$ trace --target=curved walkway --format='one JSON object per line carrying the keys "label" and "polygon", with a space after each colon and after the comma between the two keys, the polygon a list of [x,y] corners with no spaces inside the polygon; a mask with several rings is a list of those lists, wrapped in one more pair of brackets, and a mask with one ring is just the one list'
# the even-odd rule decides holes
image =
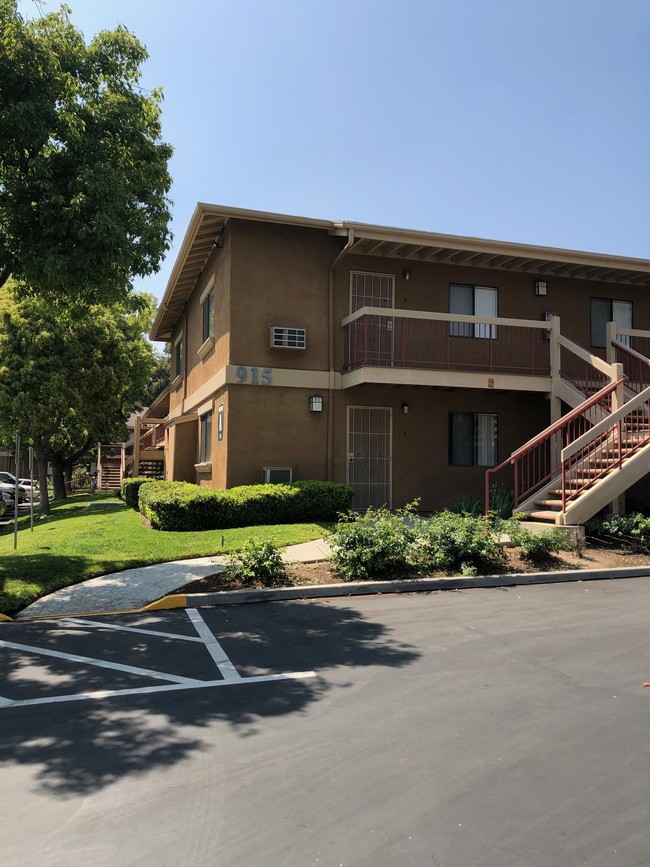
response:
{"label": "curved walkway", "polygon": [[[101,613],[139,609],[193,581],[209,576],[224,569],[228,558],[224,556],[211,556],[170,562],[127,570],[94,578],[59,590],[37,600],[16,615],[16,619],[60,615]],[[288,546],[283,553],[284,562],[315,562],[328,558],[331,552],[328,542],[323,539]]]}

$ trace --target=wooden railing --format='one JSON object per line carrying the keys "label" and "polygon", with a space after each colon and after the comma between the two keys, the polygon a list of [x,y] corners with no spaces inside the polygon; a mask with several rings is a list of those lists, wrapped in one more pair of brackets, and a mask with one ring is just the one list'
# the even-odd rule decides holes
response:
{"label": "wooden railing", "polygon": [[609,413],[612,407],[613,396],[625,380],[621,379],[610,383],[586,400],[581,405],[558,420],[518,449],[499,465],[486,471],[485,476],[485,510],[488,514],[490,506],[490,489],[496,474],[501,473],[508,468],[511,474],[504,486],[514,491],[514,505],[515,509],[560,472],[563,449],[589,435],[590,431],[607,423],[608,419],[593,426],[594,409]]}
{"label": "wooden railing", "polygon": [[138,475],[141,462],[164,461],[165,422],[160,419],[143,419],[137,416],[134,431],[134,440],[124,445],[124,462],[123,475]]}
{"label": "wooden railing", "polygon": [[561,335],[558,338],[560,357],[559,371],[561,376],[576,387],[585,397],[589,397],[605,387],[614,378],[611,365],[572,341]]}
{"label": "wooden railing", "polygon": [[342,320],[345,337],[344,370],[350,370],[364,366],[466,371],[543,376],[549,376],[551,372],[550,341],[551,324],[547,322],[414,311],[390,308],[364,307]]}

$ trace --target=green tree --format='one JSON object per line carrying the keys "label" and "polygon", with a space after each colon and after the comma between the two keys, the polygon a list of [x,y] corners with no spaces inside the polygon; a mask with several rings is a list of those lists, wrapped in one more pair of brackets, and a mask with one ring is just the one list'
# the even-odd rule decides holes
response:
{"label": "green tree", "polygon": [[145,47],[124,27],[98,33],[87,45],[81,32],[71,24],[67,6],[36,20],[24,20],[17,11],[17,0],[0,0],[0,287],[12,274],[24,292],[72,296],[90,301],[112,302],[126,296],[133,278],[155,272],[169,244],[169,192],[171,180],[167,167],[173,149],[161,140],[161,91],[140,88],[141,66],[148,56]]}
{"label": "green tree", "polygon": [[[76,451],[85,449],[108,431],[123,430],[128,413],[141,406],[156,363],[153,347],[144,336],[152,321],[155,305],[154,296],[132,295],[125,302],[108,306],[58,300],[45,304],[39,299],[29,296],[5,307],[0,335],[0,435],[9,442],[17,432],[34,446],[41,492],[41,515],[50,514],[47,492],[47,465],[51,460],[60,465]],[[63,472],[57,478],[56,497],[62,496]]]}

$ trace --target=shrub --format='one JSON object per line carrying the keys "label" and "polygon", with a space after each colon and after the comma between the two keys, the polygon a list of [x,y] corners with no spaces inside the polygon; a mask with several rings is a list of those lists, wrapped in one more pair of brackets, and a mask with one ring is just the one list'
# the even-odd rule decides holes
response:
{"label": "shrub", "polygon": [[414,530],[414,541],[411,552],[411,560],[419,572],[451,571],[460,570],[463,575],[475,574],[497,566],[505,560],[505,553],[494,531],[487,525],[484,517],[443,511],[432,516],[428,519],[417,519]]}
{"label": "shrub", "polygon": [[476,516],[481,514],[483,510],[483,505],[480,500],[470,495],[465,494],[461,494],[449,509],[450,512],[458,514],[467,514],[472,516]]}
{"label": "shrub", "polygon": [[563,550],[570,550],[570,545],[563,531],[554,528],[538,533],[534,533],[524,528],[519,522],[508,522],[507,531],[514,544],[521,549],[521,556],[525,559],[535,563],[543,563],[551,555]]}
{"label": "shrub", "polygon": [[598,518],[588,521],[586,525],[586,531],[589,535],[602,538],[607,537],[612,537],[626,541],[637,542],[644,546],[650,543],[650,518],[638,512],[628,515],[614,515],[607,518]]}
{"label": "shrub", "polygon": [[241,550],[231,556],[227,570],[231,575],[248,583],[258,582],[267,588],[284,584],[285,568],[280,550],[271,540],[263,541],[249,540]]}
{"label": "shrub", "polygon": [[184,482],[152,482],[140,490],[140,509],[155,529],[180,531],[218,529],[268,524],[277,524],[316,520],[334,520],[341,505],[346,509],[351,502],[352,491],[348,486],[335,483],[313,481],[296,483],[292,485],[270,484],[237,487],[225,490],[217,490]]}
{"label": "shrub", "polygon": [[503,519],[508,519],[512,517],[515,503],[514,491],[510,491],[501,485],[495,483],[490,487],[489,498],[489,511],[496,514]]}
{"label": "shrub", "polygon": [[139,489],[143,483],[148,483],[154,481],[148,477],[134,477],[132,478],[126,478],[122,480],[120,488],[120,498],[124,500],[125,504],[130,507],[137,510],[138,508]]}
{"label": "shrub", "polygon": [[333,560],[340,576],[345,580],[359,580],[378,579],[403,574],[411,570],[408,557],[410,547],[413,541],[413,530],[404,521],[412,516],[414,506],[392,513],[386,509],[369,508],[363,515],[350,514],[338,524],[330,540],[333,553]]}
{"label": "shrub", "polygon": [[299,513],[297,520],[304,521],[336,521],[340,515],[347,513],[350,509],[352,504],[353,491],[350,486],[340,483],[307,480],[293,482],[291,486],[299,490],[300,496],[297,506]]}

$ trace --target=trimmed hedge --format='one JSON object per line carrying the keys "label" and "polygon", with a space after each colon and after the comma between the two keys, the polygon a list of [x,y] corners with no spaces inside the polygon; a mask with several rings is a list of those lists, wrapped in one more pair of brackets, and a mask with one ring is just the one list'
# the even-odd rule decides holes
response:
{"label": "trimmed hedge", "polygon": [[242,486],[224,490],[217,490],[185,482],[152,481],[139,490],[139,508],[155,529],[171,531],[189,531],[219,529],[270,524],[278,524],[314,521],[334,521],[340,513],[350,509],[353,491],[347,485],[329,482],[305,481],[292,484]]}
{"label": "trimmed hedge", "polygon": [[148,483],[156,481],[149,477],[134,477],[132,478],[126,478],[122,480],[120,490],[120,496],[124,501],[126,505],[136,510],[139,510],[139,492],[140,488],[143,483]]}

